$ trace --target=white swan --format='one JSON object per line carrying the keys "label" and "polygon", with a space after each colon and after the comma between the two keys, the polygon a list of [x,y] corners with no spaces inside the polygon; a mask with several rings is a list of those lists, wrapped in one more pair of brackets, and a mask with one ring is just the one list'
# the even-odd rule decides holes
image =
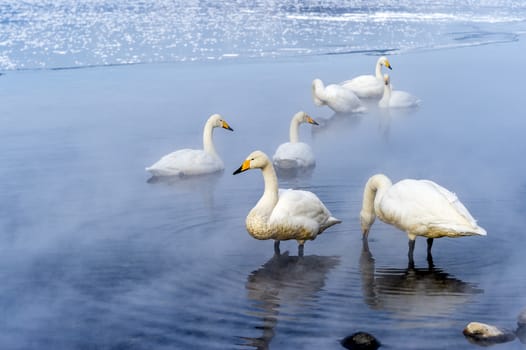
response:
{"label": "white swan", "polygon": [[337,84],[332,84],[325,86],[320,79],[314,79],[312,83],[312,96],[315,104],[318,106],[326,105],[336,112],[341,113],[362,112],[366,110],[366,109],[360,100],[352,91]]}
{"label": "white swan", "polygon": [[381,98],[383,91],[383,80],[381,67],[384,66],[389,69],[393,69],[390,63],[386,57],[382,55],[377,61],[375,69],[375,75],[361,75],[349,80],[340,83],[340,85],[352,91],[360,98]]}
{"label": "white swan", "polygon": [[149,171],[153,176],[176,176],[199,175],[216,172],[224,169],[223,163],[216,151],[212,140],[213,128],[220,127],[232,131],[234,131],[223,118],[218,114],[213,114],[205,123],[203,135],[203,149],[183,149],[176,151],[164,156],[158,161],[144,170]]}
{"label": "white swan", "polygon": [[393,185],[389,178],[381,173],[371,177],[366,184],[363,196],[363,205],[360,213],[361,225],[363,232],[363,238],[367,239],[370,228],[377,215],[383,222],[393,225],[406,232],[409,238],[409,261],[413,262],[413,253],[416,236],[427,237],[428,247],[427,251],[429,260],[431,257],[431,249],[434,238],[447,237],[458,237],[476,235],[486,236],[486,232],[482,227],[478,226],[475,220],[454,193],[429,180],[421,180],[405,179]]}
{"label": "white swan", "polygon": [[306,113],[301,111],[294,115],[291,121],[289,132],[290,142],[287,142],[280,145],[273,156],[274,165],[280,168],[305,168],[315,166],[315,158],[310,146],[307,144],[299,141],[299,127],[301,123],[309,123],[315,125],[320,125]]}
{"label": "white swan", "polygon": [[384,81],[383,96],[378,103],[379,107],[384,108],[405,108],[416,107],[421,101],[416,97],[407,92],[398,90],[392,90],[390,82],[390,78],[388,74],[384,74]]}
{"label": "white swan", "polygon": [[304,241],[313,240],[326,229],[331,226],[342,222],[334,217],[315,194],[308,191],[287,189],[289,190],[278,189],[278,180],[273,166],[266,154],[260,151],[253,151],[233,174],[235,175],[250,169],[258,168],[262,170],[265,186],[263,195],[249,213],[246,219],[246,229],[252,237],[260,240],[275,239],[275,251],[279,254],[279,241],[295,239],[298,243],[298,254],[302,256]]}

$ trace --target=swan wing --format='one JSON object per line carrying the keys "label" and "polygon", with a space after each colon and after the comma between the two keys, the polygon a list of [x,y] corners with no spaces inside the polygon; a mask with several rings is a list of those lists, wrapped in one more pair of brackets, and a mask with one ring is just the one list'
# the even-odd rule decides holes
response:
{"label": "swan wing", "polygon": [[412,107],[417,106],[420,102],[420,100],[415,96],[407,92],[398,90],[396,90],[391,92],[390,103],[390,107],[398,107],[402,108],[407,107]]}
{"label": "swan wing", "polygon": [[273,157],[273,161],[275,165],[282,168],[299,167],[309,167],[315,165],[315,158],[311,148],[308,144],[302,142],[298,142],[294,143],[287,142],[280,145],[277,149]]}
{"label": "swan wing", "polygon": [[308,191],[287,189],[285,190],[280,189],[278,202],[274,208],[269,219],[269,224],[274,227],[286,227],[297,232],[299,236],[294,239],[313,239],[324,230],[340,221],[331,216],[329,211],[321,201],[314,193]]}
{"label": "swan wing", "polygon": [[[477,225],[475,220],[454,193],[429,180],[411,180],[407,179],[397,183],[387,190],[378,205],[378,214],[382,220],[392,224],[405,231],[418,235],[422,235],[430,231],[445,231],[440,235],[469,235],[476,234],[485,235],[485,231]],[[452,232],[449,234],[444,232]]]}
{"label": "swan wing", "polygon": [[326,101],[330,108],[337,112],[344,113],[356,112],[360,112],[365,111],[365,108],[360,100],[354,92],[339,85],[335,84],[331,84],[325,88],[326,96]]}
{"label": "swan wing", "polygon": [[372,75],[362,75],[349,80],[347,80],[339,84],[343,87],[352,91],[360,98],[380,98],[383,93],[383,80],[379,79]]}
{"label": "swan wing", "polygon": [[163,156],[161,159],[146,170],[150,172],[155,176],[189,175],[197,175],[215,172],[224,169],[223,163],[220,158],[208,153],[203,150],[191,149],[182,149]]}

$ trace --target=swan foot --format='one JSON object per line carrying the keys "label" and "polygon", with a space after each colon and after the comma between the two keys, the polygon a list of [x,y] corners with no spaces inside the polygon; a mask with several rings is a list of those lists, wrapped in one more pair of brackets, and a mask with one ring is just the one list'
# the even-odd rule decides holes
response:
{"label": "swan foot", "polygon": [[280,242],[279,240],[275,240],[274,243],[274,252],[276,255],[280,255]]}

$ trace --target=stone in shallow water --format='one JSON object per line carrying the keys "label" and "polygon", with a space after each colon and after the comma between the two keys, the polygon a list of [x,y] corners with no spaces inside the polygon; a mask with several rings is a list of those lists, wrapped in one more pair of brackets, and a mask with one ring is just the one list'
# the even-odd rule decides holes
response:
{"label": "stone in shallow water", "polygon": [[378,349],[381,345],[379,341],[372,335],[368,333],[364,332],[358,332],[344,338],[341,342],[341,344],[344,348],[352,350],[374,350]]}
{"label": "stone in shallow water", "polygon": [[526,309],[523,309],[518,316],[517,321],[519,327],[526,327]]}
{"label": "stone in shallow water", "polygon": [[471,322],[464,328],[463,333],[468,339],[471,342],[481,345],[486,345],[490,344],[507,342],[515,339],[515,335],[512,331],[500,328],[490,325],[482,323],[476,322]]}

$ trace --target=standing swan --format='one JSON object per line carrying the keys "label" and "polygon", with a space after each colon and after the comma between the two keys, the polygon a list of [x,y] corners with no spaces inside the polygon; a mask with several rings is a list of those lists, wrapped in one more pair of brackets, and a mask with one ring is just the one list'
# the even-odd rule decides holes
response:
{"label": "standing swan", "polygon": [[383,93],[383,80],[381,67],[384,66],[391,70],[392,68],[388,60],[385,56],[381,56],[377,61],[375,69],[375,75],[361,75],[349,80],[340,83],[340,85],[352,91],[360,98],[381,98]]}
{"label": "standing swan", "polygon": [[274,250],[279,253],[279,241],[294,239],[298,241],[298,255],[303,255],[303,248],[305,240],[313,240],[326,229],[331,226],[342,222],[331,216],[330,212],[315,194],[308,191],[287,189],[289,190],[278,189],[278,179],[273,166],[266,154],[260,151],[253,151],[233,174],[235,175],[250,169],[262,169],[265,187],[263,194],[255,206],[249,213],[246,219],[246,229],[252,237],[260,240],[275,239]]}
{"label": "standing swan", "polygon": [[407,92],[398,90],[393,91],[390,82],[390,78],[388,74],[384,74],[384,85],[383,96],[377,105],[382,108],[406,108],[415,107],[419,105],[420,100],[416,97]]}
{"label": "standing swan", "polygon": [[232,131],[234,131],[223,118],[218,114],[212,114],[205,124],[203,135],[203,149],[183,149],[176,151],[164,156],[152,166],[146,168],[145,170],[150,172],[154,176],[175,176],[198,175],[211,173],[223,170],[224,168],[223,162],[216,152],[212,139],[213,128],[220,127]]}
{"label": "standing swan", "polygon": [[434,238],[449,237],[458,237],[476,235],[486,236],[486,231],[478,225],[475,220],[454,193],[429,180],[421,180],[405,179],[393,185],[390,179],[381,173],[371,177],[366,184],[363,197],[363,205],[360,214],[363,239],[367,239],[370,228],[377,215],[383,222],[393,225],[406,232],[409,238],[409,250],[408,255],[410,263],[413,264],[413,254],[416,236],[427,237],[427,250],[428,260],[432,260],[431,251]]}
{"label": "standing swan", "polygon": [[350,90],[336,84],[332,84],[325,86],[320,79],[314,79],[312,83],[312,95],[314,102],[317,106],[327,105],[334,111],[337,113],[341,113],[362,112],[366,110],[359,98]]}
{"label": "standing swan", "polygon": [[289,134],[290,142],[282,143],[277,149],[273,157],[274,165],[280,168],[305,168],[315,166],[315,158],[310,146],[307,144],[299,141],[299,127],[301,123],[309,123],[315,125],[320,125],[305,112],[301,111],[294,115],[291,121]]}

